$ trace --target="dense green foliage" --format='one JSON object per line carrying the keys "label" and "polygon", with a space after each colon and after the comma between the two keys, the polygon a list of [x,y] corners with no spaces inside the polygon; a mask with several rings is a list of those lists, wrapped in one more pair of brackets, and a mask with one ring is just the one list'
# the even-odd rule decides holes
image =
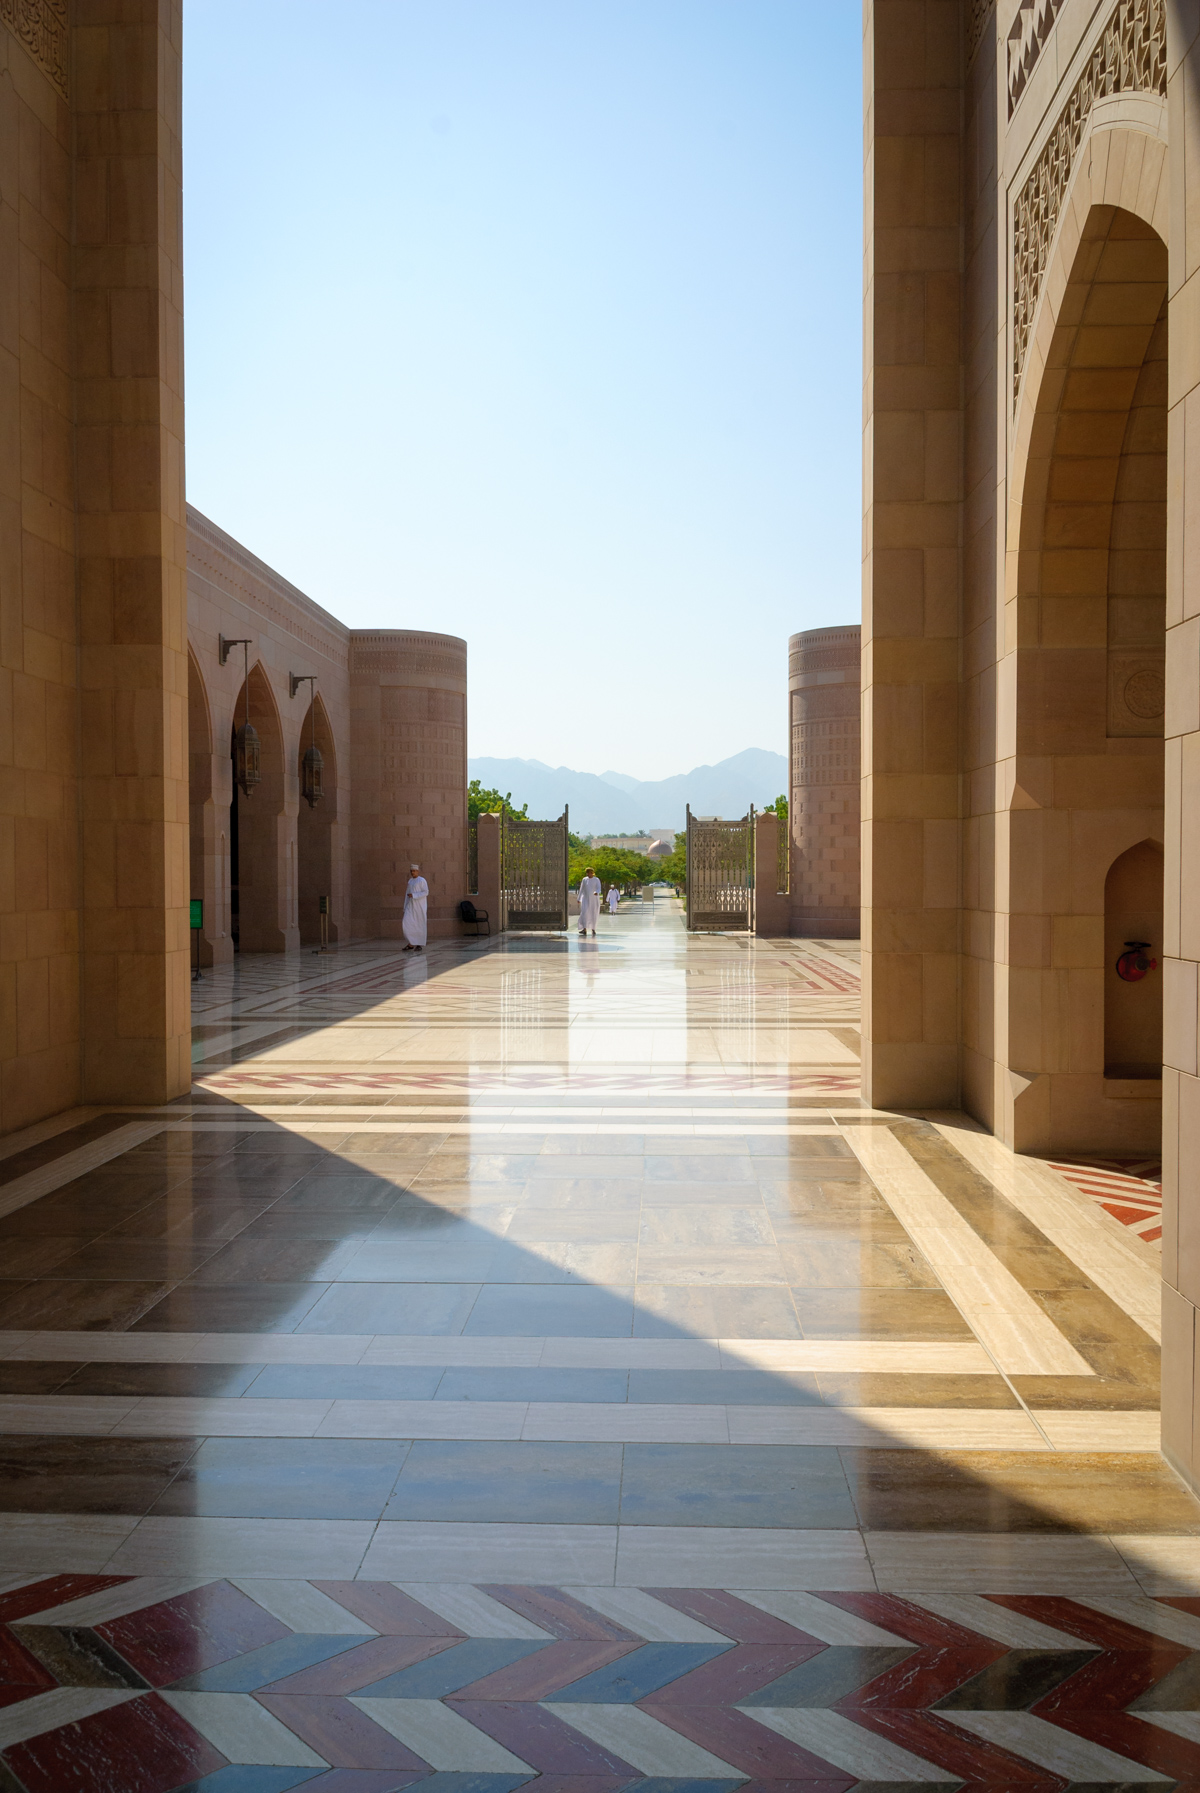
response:
{"label": "dense green foliage", "polygon": [[586,847],[577,852],[573,847],[569,864],[569,882],[572,888],[577,887],[588,867],[592,867],[606,889],[614,883],[621,889],[628,889],[657,880],[660,875],[657,863],[642,855],[625,850],[600,847]]}
{"label": "dense green foliage", "polygon": [[764,806],[761,813],[766,814],[775,813],[781,821],[786,823],[788,815],[788,799],[786,794],[780,794],[775,801]]}
{"label": "dense green foliage", "polygon": [[470,780],[468,788],[468,817],[470,821],[476,820],[479,815],[499,811],[502,806],[507,808],[511,815],[524,819],[527,815],[527,805],[515,806],[512,801],[511,793],[501,793],[496,790],[482,788],[479,779]]}

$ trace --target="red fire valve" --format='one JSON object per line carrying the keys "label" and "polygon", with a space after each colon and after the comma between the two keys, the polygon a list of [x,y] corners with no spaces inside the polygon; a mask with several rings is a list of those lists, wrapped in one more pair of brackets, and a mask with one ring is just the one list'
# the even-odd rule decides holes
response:
{"label": "red fire valve", "polygon": [[1116,962],[1116,972],[1124,981],[1135,982],[1140,981],[1151,971],[1157,969],[1157,959],[1148,956],[1149,942],[1126,941],[1126,951],[1121,954]]}

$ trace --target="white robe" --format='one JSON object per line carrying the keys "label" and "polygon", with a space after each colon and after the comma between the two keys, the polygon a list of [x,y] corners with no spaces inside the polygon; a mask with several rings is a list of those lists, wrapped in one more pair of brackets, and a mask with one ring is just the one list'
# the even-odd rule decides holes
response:
{"label": "white robe", "polygon": [[598,920],[602,887],[599,878],[594,877],[581,879],[580,890],[580,912],[579,927],[580,931],[595,931]]}
{"label": "white robe", "polygon": [[607,898],[610,915],[614,915],[617,911],[620,893],[617,887],[614,885],[610,887]]}
{"label": "white robe", "polygon": [[408,879],[402,922],[402,929],[405,941],[411,946],[425,946],[427,941],[427,902],[429,886],[422,875]]}

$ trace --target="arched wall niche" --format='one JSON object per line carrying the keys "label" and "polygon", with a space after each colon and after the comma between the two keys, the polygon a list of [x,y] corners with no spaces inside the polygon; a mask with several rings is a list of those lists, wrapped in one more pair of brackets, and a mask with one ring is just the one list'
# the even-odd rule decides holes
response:
{"label": "arched wall niche", "polygon": [[234,773],[229,814],[230,856],[231,931],[237,952],[268,952],[294,950],[298,944],[295,844],[287,823],[284,737],[279,710],[262,664],[255,664],[240,688],[234,708],[229,753],[233,759],[235,735],[248,716],[260,739],[260,782],[248,796],[240,790]]}
{"label": "arched wall niche", "polygon": [[1007,988],[996,1061],[1007,1073],[1000,1130],[1018,1150],[1157,1150],[1161,1123],[1157,1084],[1105,1076],[1105,879],[1112,862],[1139,842],[1162,836],[1166,506],[1166,247],[1153,222],[1122,205],[1078,193],[1057,249],[1018,417],[1010,518],[1006,631],[1013,697],[1008,723]]}
{"label": "arched wall niche", "polygon": [[[334,844],[339,822],[338,803],[338,755],[329,716],[318,692],[305,714],[298,739],[296,773],[300,791],[297,836],[299,871],[298,925],[301,945],[317,945],[320,940],[320,896],[329,898],[328,938],[331,945],[339,940],[340,906],[336,900],[337,857]],[[323,757],[322,799],[313,807],[303,797],[303,759],[313,740]]]}
{"label": "arched wall niche", "polygon": [[[1163,844],[1157,840],[1143,840],[1119,855],[1110,867],[1105,880],[1105,970],[1104,993],[1105,1073],[1108,1079],[1131,1081],[1161,1080],[1163,1053]],[[1135,943],[1150,949],[1140,957],[1156,962],[1141,978],[1123,978],[1117,965]]]}

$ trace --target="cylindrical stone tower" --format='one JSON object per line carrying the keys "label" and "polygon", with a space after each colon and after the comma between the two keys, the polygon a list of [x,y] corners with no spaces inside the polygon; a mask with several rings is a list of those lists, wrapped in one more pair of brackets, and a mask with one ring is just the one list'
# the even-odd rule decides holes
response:
{"label": "cylindrical stone tower", "polygon": [[860,781],[861,629],[857,625],[800,632],[789,639],[789,694],[791,745],[789,816],[791,831],[791,935],[806,937],[856,938],[860,927]]}
{"label": "cylindrical stone tower", "polygon": [[399,938],[410,862],[418,861],[429,884],[429,935],[446,937],[458,933],[457,905],[467,893],[467,739],[466,735],[467,645],[462,639],[430,633],[352,631],[350,649],[350,686],[354,805],[352,893],[353,933],[359,938]]}

